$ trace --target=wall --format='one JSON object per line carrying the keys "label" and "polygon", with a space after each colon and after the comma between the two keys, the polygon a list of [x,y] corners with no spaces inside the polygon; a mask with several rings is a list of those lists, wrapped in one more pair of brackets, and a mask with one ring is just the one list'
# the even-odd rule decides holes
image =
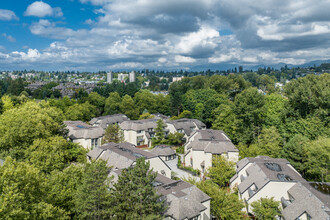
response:
{"label": "wall", "polygon": [[165,172],[165,176],[169,178],[171,178],[171,170],[160,157],[155,157],[147,160],[150,161],[150,168],[153,168],[153,171],[157,172],[161,174],[162,174],[161,171],[164,170]]}

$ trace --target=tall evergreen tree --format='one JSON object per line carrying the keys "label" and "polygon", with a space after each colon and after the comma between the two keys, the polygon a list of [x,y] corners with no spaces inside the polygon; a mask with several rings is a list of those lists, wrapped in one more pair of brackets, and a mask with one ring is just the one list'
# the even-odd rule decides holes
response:
{"label": "tall evergreen tree", "polygon": [[123,132],[118,124],[112,124],[114,125],[110,125],[106,128],[104,138],[102,139],[102,143],[110,143],[108,142],[120,143],[124,142],[124,136]]}
{"label": "tall evergreen tree", "polygon": [[114,184],[112,193],[113,197],[113,207],[114,217],[118,219],[160,219],[164,213],[165,209],[164,201],[161,201],[161,196],[157,194],[153,184],[157,174],[152,172],[152,170],[148,171],[150,166],[149,162],[146,163],[144,158],[139,158],[136,162],[136,166],[123,170],[121,174],[118,179],[118,182]]}
{"label": "tall evergreen tree", "polygon": [[111,206],[112,208],[110,190],[108,184],[109,184],[108,173],[108,169],[105,161],[101,160],[96,161],[92,161],[91,163],[87,163],[85,169],[82,179],[81,184],[77,189],[75,200],[76,213],[78,213],[78,219],[92,219],[94,220],[107,219],[111,217]]}

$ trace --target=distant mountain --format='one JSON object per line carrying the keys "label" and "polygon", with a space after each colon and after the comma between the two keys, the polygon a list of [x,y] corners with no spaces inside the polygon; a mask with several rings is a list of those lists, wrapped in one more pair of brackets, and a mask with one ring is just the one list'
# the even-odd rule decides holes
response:
{"label": "distant mountain", "polygon": [[279,69],[285,66],[286,64],[288,68],[299,67],[308,67],[319,66],[323,63],[330,63],[330,59],[327,60],[319,60],[311,61],[307,63],[299,65],[295,65],[283,63],[273,64],[262,64],[256,65],[236,64],[211,64],[201,65],[195,66],[190,69],[192,71],[204,71],[208,69],[215,70],[225,70],[237,68],[242,65],[244,70],[249,70],[251,69],[255,71],[259,69],[259,68],[270,67],[275,69]]}

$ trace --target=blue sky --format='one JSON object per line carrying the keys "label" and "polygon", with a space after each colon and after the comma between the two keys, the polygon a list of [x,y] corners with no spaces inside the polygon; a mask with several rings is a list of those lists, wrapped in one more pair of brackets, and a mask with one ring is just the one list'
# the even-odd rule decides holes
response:
{"label": "blue sky", "polygon": [[192,69],[196,67],[217,68],[231,64],[250,66],[262,64],[271,65],[282,63],[297,65],[316,60],[330,60],[330,0],[288,0],[284,2],[276,0],[176,0],[157,1],[153,0],[47,0],[41,1],[19,0],[0,0],[0,70],[25,69],[52,70],[75,70],[84,71],[139,69]]}

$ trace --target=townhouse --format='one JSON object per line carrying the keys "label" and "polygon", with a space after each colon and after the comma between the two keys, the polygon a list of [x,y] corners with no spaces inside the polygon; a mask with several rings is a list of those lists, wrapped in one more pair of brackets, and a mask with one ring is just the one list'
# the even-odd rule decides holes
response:
{"label": "townhouse", "polygon": [[230,161],[237,162],[239,158],[239,151],[223,131],[219,130],[205,129],[207,130],[198,130],[193,133],[188,139],[184,147],[184,160],[185,166],[190,166],[195,169],[199,169],[202,173],[206,172],[208,168],[212,167],[212,156],[219,155],[223,156]]}
{"label": "townhouse", "polygon": [[102,128],[98,127],[94,127],[85,123],[81,121],[63,121],[66,126],[68,130],[68,139],[75,143],[78,143],[86,149],[91,150],[100,146],[101,145],[101,141],[104,135],[104,131]]}
{"label": "townhouse", "polygon": [[125,121],[130,120],[126,115],[122,114],[113,114],[115,115],[110,115],[98,117],[91,119],[89,123],[93,126],[98,127],[100,127],[105,130],[109,125],[118,124],[119,124]]}
{"label": "townhouse", "polygon": [[329,184],[323,184],[326,190],[319,190],[322,188],[315,183],[310,183],[305,180],[286,159],[272,158],[265,156],[258,156],[254,158],[245,158],[237,162],[237,167],[236,174],[231,178],[230,183],[231,188],[237,187],[239,196],[246,204],[246,211],[253,214],[253,210],[251,206],[252,202],[257,201],[261,198],[269,198],[273,197],[277,201],[281,201],[282,216],[281,218],[286,220],[319,219],[330,220],[330,213],[329,204],[330,200],[329,193]]}
{"label": "townhouse", "polygon": [[171,168],[158,156],[150,152],[141,150],[142,149],[137,148],[132,144],[127,142],[123,143],[113,143],[111,142],[94,149],[87,153],[88,158],[96,160],[101,159],[107,161],[108,167],[113,167],[113,170],[124,169],[135,165],[137,159],[141,157],[145,158],[146,162],[150,162],[150,167],[153,171],[168,177],[171,177]]}

